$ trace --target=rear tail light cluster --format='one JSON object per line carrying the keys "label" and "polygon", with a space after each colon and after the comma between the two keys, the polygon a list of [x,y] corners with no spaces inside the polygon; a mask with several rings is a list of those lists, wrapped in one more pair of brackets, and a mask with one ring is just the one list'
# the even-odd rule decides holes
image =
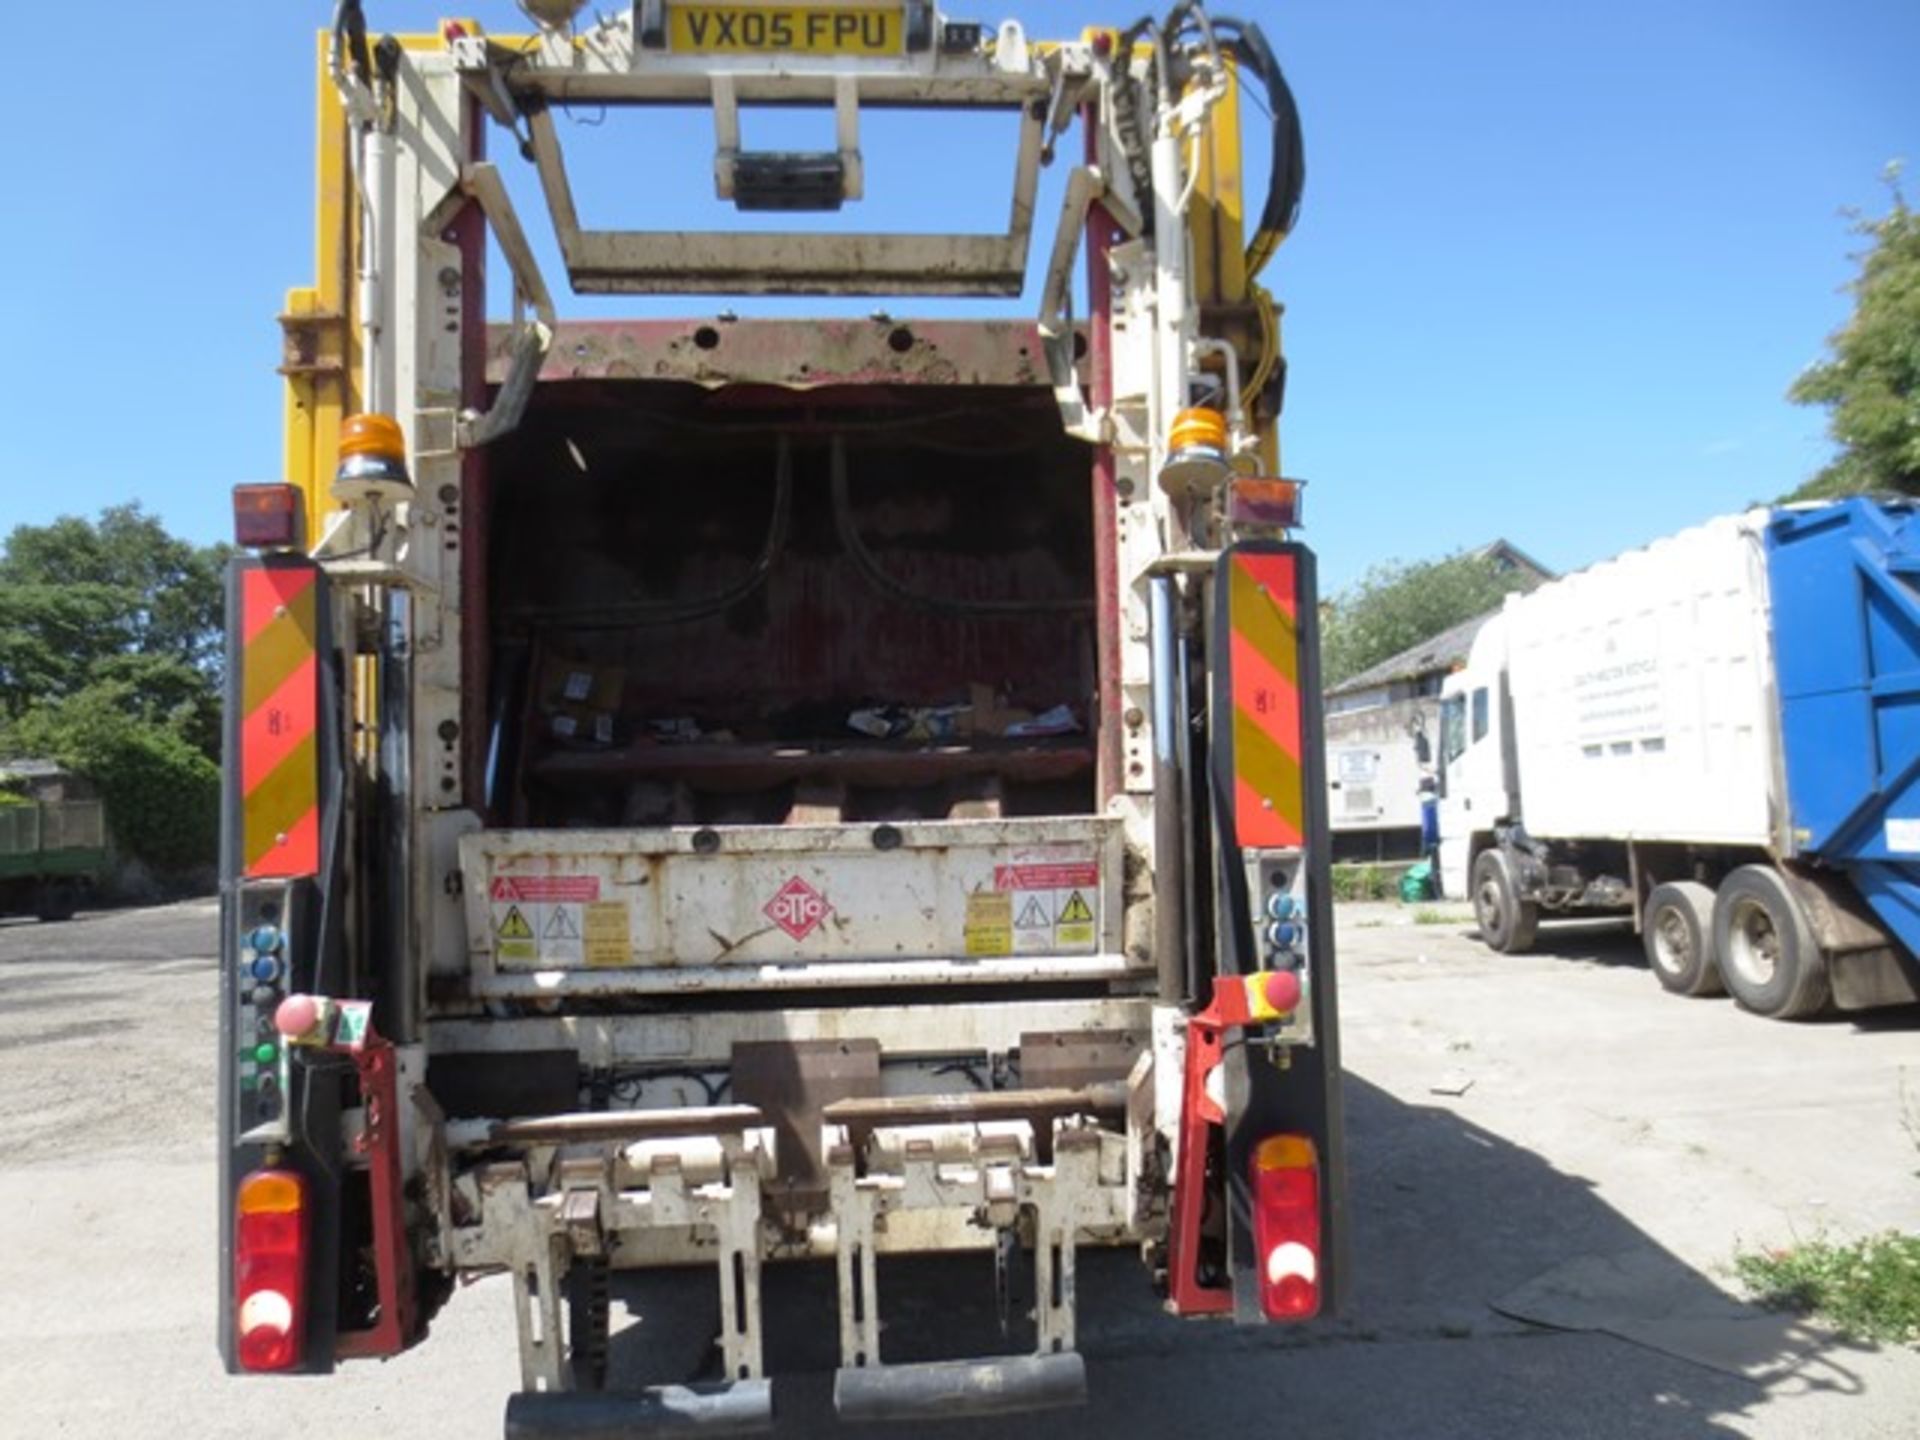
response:
{"label": "rear tail light cluster", "polygon": [[1302,1135],[1284,1134],[1267,1137],[1256,1147],[1252,1167],[1255,1239],[1260,1273],[1262,1309],[1269,1320],[1280,1321],[1306,1320],[1318,1314],[1321,1301],[1321,1224],[1317,1154],[1313,1141]]}
{"label": "rear tail light cluster", "polygon": [[305,1327],[305,1298],[309,1231],[306,1183],[301,1175],[288,1169],[269,1169],[252,1172],[241,1181],[236,1200],[235,1267],[236,1347],[241,1368],[251,1371],[283,1371],[293,1368],[301,1358]]}
{"label": "rear tail light cluster", "polygon": [[234,532],[236,545],[248,549],[297,549],[301,547],[304,516],[304,498],[301,491],[290,483],[241,484],[233,489]]}

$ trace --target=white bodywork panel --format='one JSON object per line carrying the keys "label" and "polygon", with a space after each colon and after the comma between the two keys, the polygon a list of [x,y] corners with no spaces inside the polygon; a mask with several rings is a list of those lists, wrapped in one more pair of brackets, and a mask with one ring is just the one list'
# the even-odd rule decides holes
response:
{"label": "white bodywork panel", "polygon": [[[1592,838],[1764,846],[1774,839],[1777,815],[1775,730],[1763,533],[1767,510],[1713,520],[1514,598],[1476,641],[1467,669],[1448,681],[1447,694],[1468,695],[1485,686],[1497,707],[1502,660],[1511,696],[1520,819],[1535,838]],[[1471,797],[1470,826],[1483,829],[1500,815],[1498,766],[1494,766],[1494,795]],[[1449,773],[1449,839],[1456,833],[1453,780],[1457,765]],[[1497,722],[1482,743],[1498,743]]]}
{"label": "white bodywork panel", "polygon": [[1092,816],[1024,820],[904,822],[897,825],[759,826],[602,831],[490,831],[460,840],[471,964],[476,993],[523,994],[945,982],[998,979],[1123,978],[1132,965],[1122,948],[1123,837],[1119,822]]}

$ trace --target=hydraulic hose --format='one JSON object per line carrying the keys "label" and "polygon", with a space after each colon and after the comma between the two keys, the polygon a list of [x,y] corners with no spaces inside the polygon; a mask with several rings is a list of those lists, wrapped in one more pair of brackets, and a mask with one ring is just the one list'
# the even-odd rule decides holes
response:
{"label": "hydraulic hose", "polygon": [[840,543],[865,578],[878,589],[904,603],[954,614],[1021,618],[1043,615],[1092,613],[1094,602],[1091,598],[1058,598],[1035,600],[961,600],[926,594],[896,579],[881,564],[861,536],[852,512],[848,469],[844,443],[836,438],[830,455],[833,516]]}
{"label": "hydraulic hose", "polygon": [[765,583],[785,549],[791,526],[792,498],[792,465],[790,444],[783,437],[778,445],[774,505],[761,551],[752,568],[739,581],[712,595],[684,601],[632,601],[593,606],[589,611],[574,607],[531,607],[513,612],[513,619],[521,621],[550,621],[569,631],[601,630],[644,625],[679,624],[721,613],[743,602]]}

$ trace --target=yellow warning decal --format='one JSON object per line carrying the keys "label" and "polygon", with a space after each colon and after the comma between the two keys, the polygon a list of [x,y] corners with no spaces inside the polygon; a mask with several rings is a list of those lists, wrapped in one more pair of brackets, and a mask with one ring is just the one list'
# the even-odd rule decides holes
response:
{"label": "yellow warning decal", "polygon": [[629,906],[623,901],[588,903],[584,908],[585,962],[589,967],[614,968],[629,966],[633,963]]}
{"label": "yellow warning decal", "polygon": [[519,908],[517,905],[509,907],[504,917],[497,923],[496,933],[499,938],[506,940],[529,940],[533,938],[533,930]]}
{"label": "yellow warning decal", "polygon": [[971,893],[967,896],[965,932],[966,950],[970,956],[1012,955],[1014,948],[1012,894],[1004,891]]}
{"label": "yellow warning decal", "polygon": [[1091,923],[1094,918],[1093,913],[1081,891],[1075,889],[1070,894],[1058,917],[1058,922],[1062,924],[1073,923]]}

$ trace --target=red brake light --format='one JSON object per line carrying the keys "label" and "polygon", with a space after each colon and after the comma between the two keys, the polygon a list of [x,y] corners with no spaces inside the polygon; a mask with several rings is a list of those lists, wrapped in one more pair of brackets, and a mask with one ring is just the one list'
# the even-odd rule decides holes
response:
{"label": "red brake light", "polygon": [[243,549],[291,549],[300,547],[303,505],[300,489],[290,483],[240,485],[233,488],[235,543]]}
{"label": "red brake light", "polygon": [[1291,1321],[1310,1319],[1319,1312],[1321,1291],[1321,1232],[1317,1156],[1312,1140],[1304,1136],[1285,1134],[1268,1137],[1256,1147],[1252,1167],[1255,1231],[1263,1311],[1270,1320]]}
{"label": "red brake light", "polygon": [[289,1170],[260,1170],[247,1175],[239,1185],[236,1202],[235,1264],[235,1331],[239,1364],[248,1371],[278,1371],[294,1368],[303,1350],[308,1233],[305,1179]]}

